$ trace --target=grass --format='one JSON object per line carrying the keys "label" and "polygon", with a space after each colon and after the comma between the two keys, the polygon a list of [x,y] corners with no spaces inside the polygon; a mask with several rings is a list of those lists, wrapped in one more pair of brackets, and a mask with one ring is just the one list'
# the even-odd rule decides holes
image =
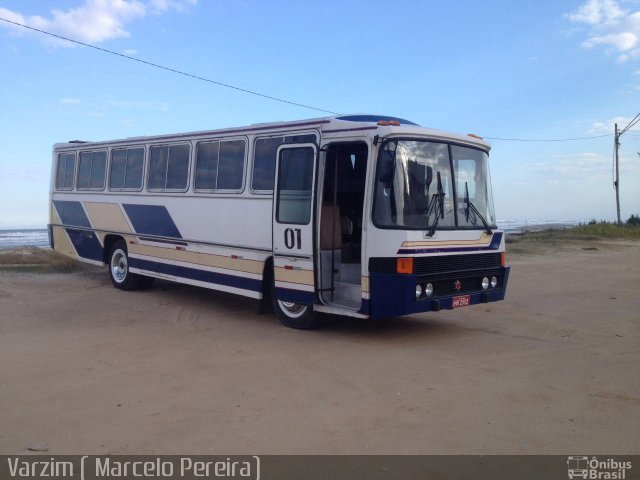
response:
{"label": "grass", "polygon": [[619,227],[616,224],[601,222],[595,224],[581,225],[569,230],[569,232],[579,238],[582,236],[592,236],[601,239],[617,239],[640,240],[640,226],[623,225]]}
{"label": "grass", "polygon": [[601,222],[564,229],[549,229],[537,231],[527,231],[521,235],[509,235],[506,240],[508,254],[548,254],[580,250],[589,251],[601,250],[613,248],[621,242],[632,241],[640,241],[640,227],[626,225],[619,227],[614,224]]}
{"label": "grass", "polygon": [[0,251],[0,271],[13,271],[35,273],[67,273],[84,270],[88,267],[85,264],[51,250],[34,247],[25,247],[23,248]]}

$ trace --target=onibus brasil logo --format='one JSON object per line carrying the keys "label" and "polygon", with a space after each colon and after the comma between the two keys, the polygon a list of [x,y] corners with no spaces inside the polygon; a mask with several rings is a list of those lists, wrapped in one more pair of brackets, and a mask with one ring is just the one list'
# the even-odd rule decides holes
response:
{"label": "onibus brasil logo", "polygon": [[580,478],[587,480],[626,480],[626,471],[631,469],[632,465],[630,461],[622,461],[609,458],[602,460],[594,456],[590,458],[587,456],[569,456],[567,460],[568,475],[569,479]]}

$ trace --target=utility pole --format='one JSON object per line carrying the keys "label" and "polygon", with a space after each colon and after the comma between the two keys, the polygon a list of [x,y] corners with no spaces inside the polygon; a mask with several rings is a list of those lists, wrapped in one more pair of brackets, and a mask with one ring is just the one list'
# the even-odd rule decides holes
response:
{"label": "utility pole", "polygon": [[615,176],[614,187],[616,191],[617,224],[619,226],[621,226],[619,191],[619,155],[620,137],[639,122],[640,122],[640,112],[630,121],[628,125],[621,130],[618,130],[617,122],[615,125],[614,136],[614,148],[615,170]]}
{"label": "utility pole", "polygon": [[617,225],[621,227],[620,201],[619,196],[619,144],[620,146],[618,128],[617,122],[615,125],[614,141],[615,157],[615,177],[614,186],[616,194]]}

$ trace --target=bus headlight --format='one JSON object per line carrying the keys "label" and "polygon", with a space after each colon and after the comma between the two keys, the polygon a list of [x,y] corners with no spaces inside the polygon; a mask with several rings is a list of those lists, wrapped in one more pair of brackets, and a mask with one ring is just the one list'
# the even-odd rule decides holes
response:
{"label": "bus headlight", "polygon": [[434,289],[432,283],[427,283],[425,287],[425,293],[427,297],[431,297],[433,295]]}
{"label": "bus headlight", "polygon": [[491,287],[494,288],[497,286],[498,282],[497,277],[493,276],[492,275],[491,282]]}
{"label": "bus headlight", "polygon": [[421,285],[417,283],[415,291],[416,299],[420,298],[423,292],[423,289]]}
{"label": "bus headlight", "polygon": [[484,277],[482,280],[482,289],[484,290],[488,289],[490,283],[488,277]]}

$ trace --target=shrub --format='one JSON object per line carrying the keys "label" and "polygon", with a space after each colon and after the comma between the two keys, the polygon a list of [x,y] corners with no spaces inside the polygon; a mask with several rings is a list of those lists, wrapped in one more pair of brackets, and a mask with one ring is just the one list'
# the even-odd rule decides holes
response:
{"label": "shrub", "polygon": [[626,222],[627,225],[632,226],[640,226],[640,216],[632,214]]}

